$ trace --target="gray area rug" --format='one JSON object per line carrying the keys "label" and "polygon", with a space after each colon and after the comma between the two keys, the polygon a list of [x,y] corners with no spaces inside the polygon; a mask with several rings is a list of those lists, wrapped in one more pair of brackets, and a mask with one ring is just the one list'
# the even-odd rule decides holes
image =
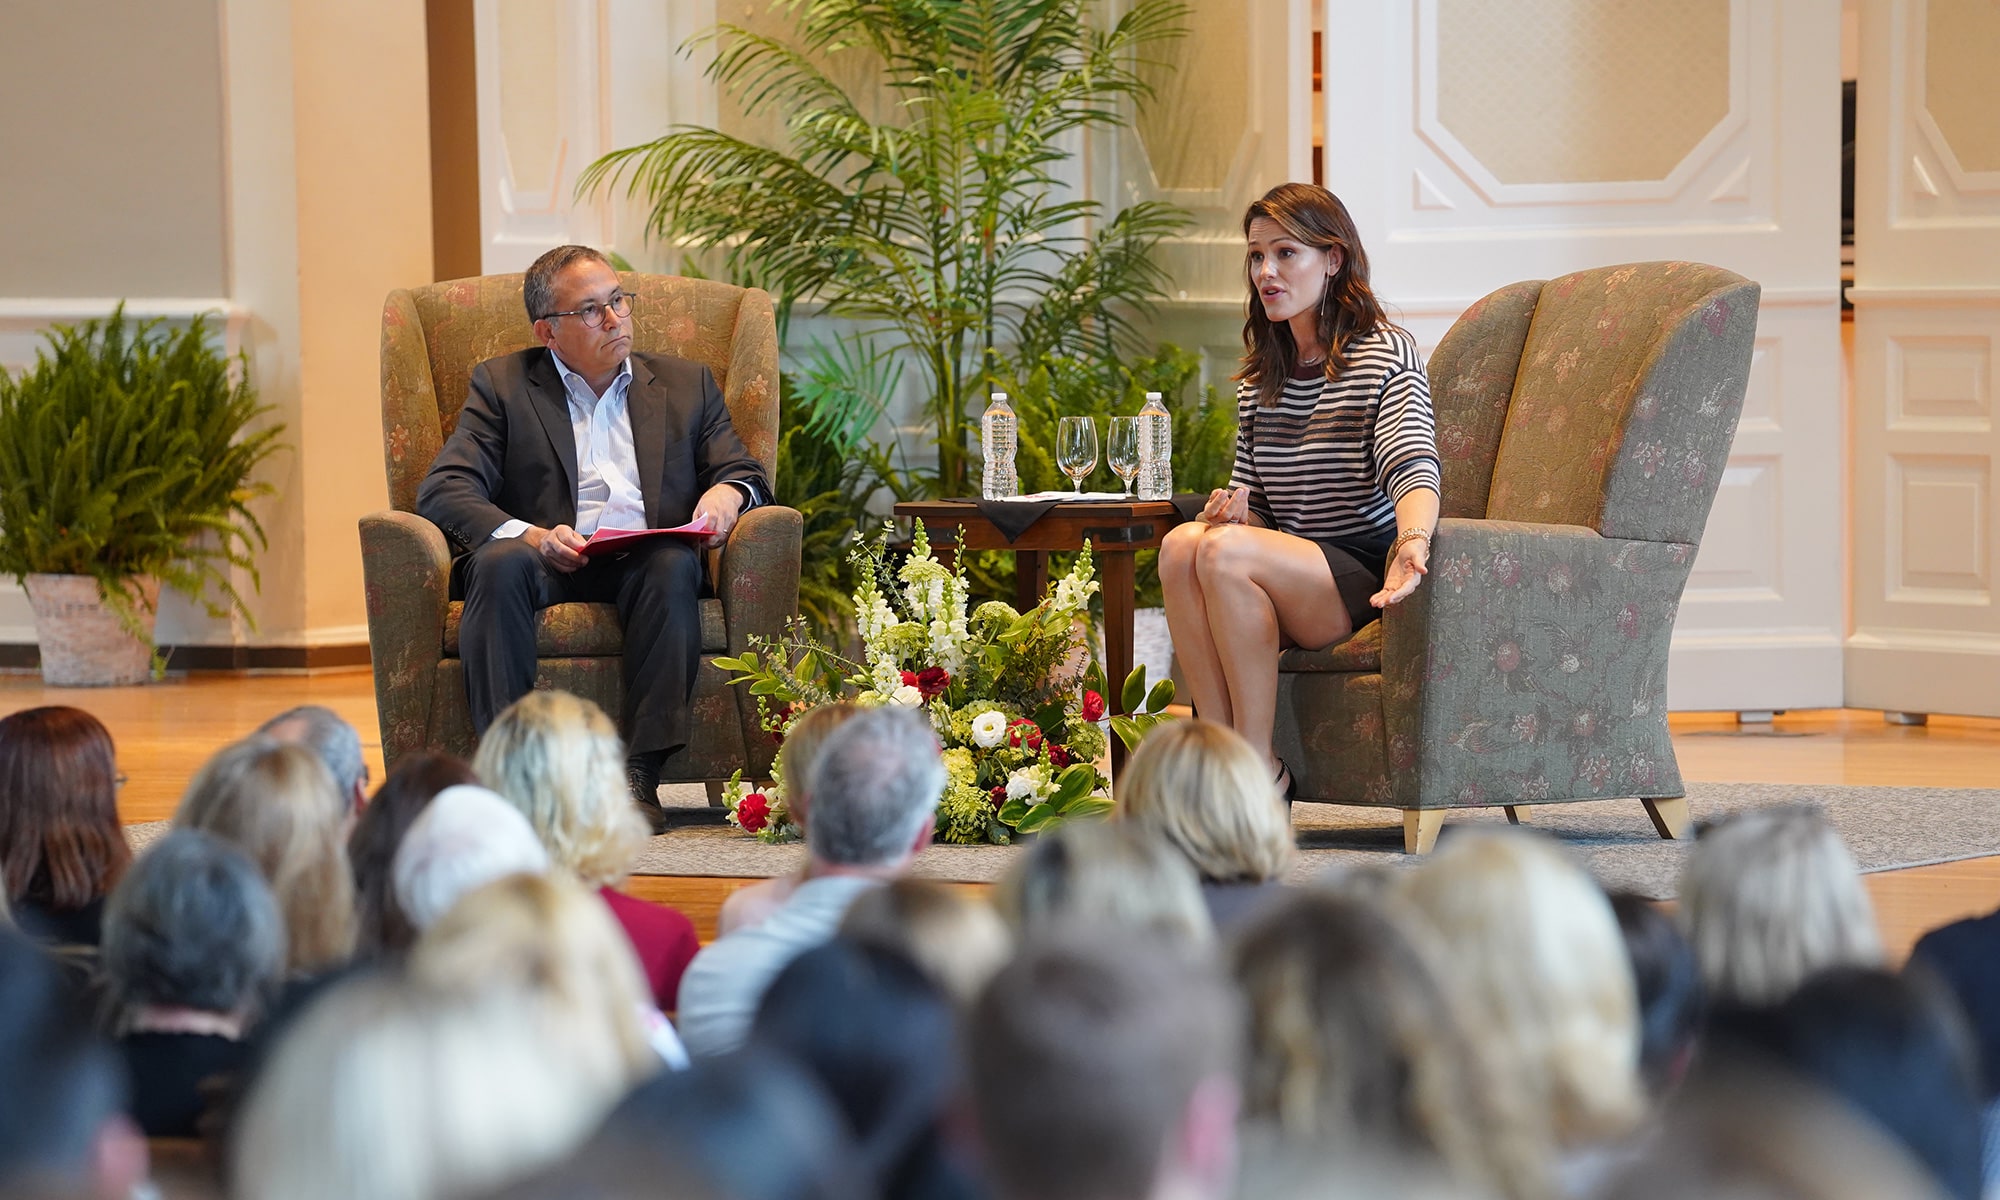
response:
{"label": "gray area rug", "polygon": [[[1753,808],[1785,804],[1814,803],[1828,814],[1865,873],[2000,854],[2000,789],[1947,789],[1761,784],[1689,783],[1690,813],[1697,824]],[[1571,848],[1606,888],[1628,890],[1656,899],[1673,899],[1689,844],[1659,839],[1638,800],[1616,800],[1532,808],[1529,824]],[[767,846],[723,823],[699,785],[667,785],[660,795],[678,818],[677,827],[650,840],[633,870],[638,875],[764,878],[794,870],[804,857],[802,846]],[[1332,869],[1408,864],[1417,860],[1402,853],[1401,815],[1393,810],[1301,803],[1293,814],[1302,850],[1291,877],[1300,882]],[[998,878],[1019,850],[1015,847],[933,845],[916,859],[914,874],[951,881],[988,882]],[[1464,809],[1448,814],[1441,838],[1450,838],[1455,828],[1506,823],[1502,809]],[[165,831],[165,821],[127,826],[128,839],[137,851]]]}

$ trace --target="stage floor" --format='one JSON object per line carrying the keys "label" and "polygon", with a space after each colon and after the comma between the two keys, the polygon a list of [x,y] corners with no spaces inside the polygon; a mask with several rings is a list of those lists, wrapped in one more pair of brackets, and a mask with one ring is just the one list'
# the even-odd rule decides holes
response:
{"label": "stage floor", "polygon": [[[359,670],[301,675],[189,674],[139,688],[85,689],[44,688],[33,673],[0,673],[0,715],[43,704],[69,704],[95,713],[112,732],[128,782],[120,797],[120,816],[128,822],[168,819],[191,774],[213,750],[255,729],[266,717],[296,704],[317,703],[335,710],[360,728],[375,780],[383,775],[371,675]],[[1890,726],[1875,711],[1818,710],[1782,715],[1772,725],[1739,727],[1732,714],[1685,714],[1672,717],[1675,745],[1684,776],[1692,781],[1994,788],[2000,785],[2000,720],[1935,716],[1922,727]],[[1918,934],[1942,922],[2000,907],[2000,856],[1869,875],[1867,881],[1892,952],[1900,958]],[[743,880],[644,877],[633,880],[634,894],[673,903],[694,918],[706,939],[721,900]]]}

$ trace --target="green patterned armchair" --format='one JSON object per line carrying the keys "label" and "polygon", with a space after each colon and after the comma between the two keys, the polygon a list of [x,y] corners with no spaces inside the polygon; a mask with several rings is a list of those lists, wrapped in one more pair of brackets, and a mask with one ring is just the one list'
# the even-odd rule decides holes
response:
{"label": "green patterned armchair", "polygon": [[[364,516],[360,525],[370,638],[383,751],[389,764],[414,749],[438,748],[469,757],[475,745],[458,651],[460,603],[449,599],[451,550],[441,530],[415,514],[416,489],[457,420],[476,363],[535,344],[522,307],[522,275],[508,273],[390,292],[383,311],[381,361],[384,446],[391,510]],[[751,634],[776,635],[797,608],[802,520],[797,511],[773,504],[748,511],[710,563],[716,595],[701,602],[703,666],[697,680],[690,745],[665,763],[663,779],[717,782],[741,767],[747,775],[767,775],[776,744],[758,728],[754,703],[710,662],[715,655],[742,653]],[[633,297],[634,349],[679,356],[709,366],[722,389],[737,433],[771,475],[778,434],[778,343],[769,295],[713,281],[627,273],[620,280]],[[538,687],[561,688],[590,698],[611,713],[620,712],[622,636],[614,605],[566,603],[542,611],[537,627]]]}
{"label": "green patterned armchair", "polygon": [[1682,837],[1687,823],[1685,792],[1669,737],[1666,698],[1669,644],[1679,603],[1736,429],[1752,354],[1761,288],[1730,271],[1683,261],[1606,267],[1502,288],[1464,312],[1429,359],[1442,471],[1442,513],[1425,582],[1410,598],[1342,643],[1317,651],[1288,650],[1281,663],[1275,746],[1297,777],[1299,799],[1400,809],[1408,853],[1427,852],[1450,808],[1533,805],[1606,798],[1640,798],[1662,837]]}

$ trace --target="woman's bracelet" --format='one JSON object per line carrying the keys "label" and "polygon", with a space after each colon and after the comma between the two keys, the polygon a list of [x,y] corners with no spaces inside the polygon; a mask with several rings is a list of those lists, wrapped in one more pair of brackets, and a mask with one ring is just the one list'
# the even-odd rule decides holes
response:
{"label": "woman's bracelet", "polygon": [[1401,531],[1393,542],[1388,555],[1389,559],[1394,559],[1405,544],[1411,541],[1420,539],[1425,541],[1428,547],[1432,536],[1429,531],[1420,527]]}

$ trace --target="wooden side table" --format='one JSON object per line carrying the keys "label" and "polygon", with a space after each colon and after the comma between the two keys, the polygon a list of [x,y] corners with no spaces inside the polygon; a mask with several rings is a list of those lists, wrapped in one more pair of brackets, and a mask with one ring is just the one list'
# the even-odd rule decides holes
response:
{"label": "wooden side table", "polygon": [[[893,510],[895,517],[921,519],[933,536],[933,548],[940,561],[949,564],[955,548],[938,542],[941,531],[958,527],[957,546],[971,550],[1012,550],[1016,557],[1016,607],[1025,612],[1039,603],[1048,586],[1048,552],[1080,550],[1087,538],[1100,573],[1104,601],[1108,712],[1122,712],[1122,686],[1133,665],[1133,617],[1136,595],[1134,553],[1141,549],[1158,549],[1166,532],[1181,521],[1178,509],[1169,501],[1061,501],[1012,542],[982,514],[976,502],[957,500],[897,502]],[[1123,765],[1123,743],[1114,735],[1110,740],[1113,774]]]}

